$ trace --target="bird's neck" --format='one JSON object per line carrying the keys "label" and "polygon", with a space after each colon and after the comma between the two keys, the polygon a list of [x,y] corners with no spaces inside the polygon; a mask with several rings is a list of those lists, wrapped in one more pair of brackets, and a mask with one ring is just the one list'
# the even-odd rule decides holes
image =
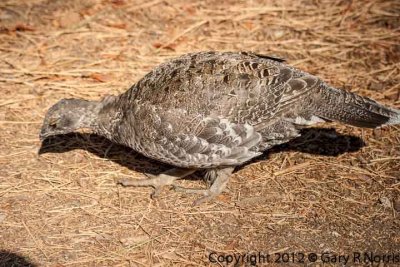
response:
{"label": "bird's neck", "polygon": [[77,125],[77,128],[82,129],[88,129],[94,131],[95,128],[98,123],[98,115],[101,108],[101,103],[98,101],[90,101],[82,100],[81,104],[80,102],[80,107],[74,112],[79,112],[82,114]]}
{"label": "bird's neck", "polygon": [[109,139],[113,139],[113,134],[115,130],[116,124],[119,120],[119,115],[121,114],[118,100],[119,98],[115,96],[107,96],[101,100],[93,111],[94,116],[90,121],[91,129],[97,134],[105,137]]}

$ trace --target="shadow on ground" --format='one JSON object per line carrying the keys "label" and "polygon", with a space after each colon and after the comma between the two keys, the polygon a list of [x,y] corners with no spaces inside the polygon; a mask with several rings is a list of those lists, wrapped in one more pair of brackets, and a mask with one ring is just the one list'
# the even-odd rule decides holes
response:
{"label": "shadow on ground", "polygon": [[334,128],[307,128],[300,130],[301,136],[294,139],[287,143],[276,146],[268,150],[262,155],[255,160],[266,160],[270,154],[286,151],[296,151],[310,154],[326,156],[338,156],[338,155],[350,152],[356,152],[366,145],[360,137],[352,135],[338,134]]}
{"label": "shadow on ground", "polygon": [[26,258],[16,253],[11,252],[6,250],[0,250],[0,267],[35,267],[36,265],[31,262]]}
{"label": "shadow on ground", "polygon": [[[84,133],[84,134],[75,133],[51,137],[44,140],[38,154],[53,153],[62,153],[76,149],[84,149],[102,158],[106,158],[137,172],[146,172],[152,174],[158,174],[172,167],[170,166],[145,157],[131,149],[127,147],[113,143],[107,139],[97,135]],[[312,154],[327,156],[337,156],[344,153],[357,151],[366,145],[361,138],[351,135],[338,134],[334,128],[309,128],[301,130],[301,136],[292,140],[288,143],[277,146],[267,151],[262,155],[254,159],[250,163],[268,159],[271,154],[286,151],[297,151]]]}

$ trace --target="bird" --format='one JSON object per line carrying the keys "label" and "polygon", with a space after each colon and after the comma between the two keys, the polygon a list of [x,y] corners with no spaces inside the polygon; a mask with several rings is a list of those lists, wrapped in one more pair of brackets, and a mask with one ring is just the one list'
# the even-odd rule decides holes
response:
{"label": "bird", "polygon": [[[316,76],[291,66],[282,58],[249,52],[227,52],[205,51],[185,54],[161,64],[148,73],[121,95],[108,95],[98,101],[92,101],[81,99],[62,99],[51,107],[46,113],[40,135],[42,141],[51,136],[87,129],[116,143],[127,146],[147,157],[172,166],[168,170],[157,175],[147,174],[149,179],[117,179],[118,183],[124,186],[146,186],[154,188],[153,196],[157,196],[165,186],[171,187],[180,192],[199,194],[201,197],[195,201],[196,205],[211,200],[223,192],[236,167],[244,164],[274,146],[285,143],[300,136],[302,128],[318,123],[335,121],[358,127],[371,128],[400,124],[400,110],[379,103],[369,98],[331,86]],[[204,189],[178,187],[175,181],[190,175],[201,169],[208,187]]]}

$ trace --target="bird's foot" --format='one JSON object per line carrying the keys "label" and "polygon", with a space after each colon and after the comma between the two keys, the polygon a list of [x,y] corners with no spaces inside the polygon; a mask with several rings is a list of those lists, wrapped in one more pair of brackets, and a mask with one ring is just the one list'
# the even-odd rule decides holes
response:
{"label": "bird's foot", "polygon": [[178,192],[181,192],[191,194],[198,194],[203,195],[202,197],[194,201],[193,204],[195,206],[199,205],[205,202],[213,199],[223,192],[229,180],[230,176],[233,171],[234,168],[227,168],[219,170],[218,171],[216,177],[212,184],[208,189],[204,189],[188,188],[173,185],[174,190]]}
{"label": "bird's foot", "polygon": [[178,177],[170,176],[162,174],[161,174],[152,178],[146,179],[128,179],[124,178],[117,180],[117,183],[122,185],[126,187],[128,186],[145,187],[154,187],[154,191],[150,194],[152,198],[157,197],[165,186],[172,185],[177,178],[178,180]]}
{"label": "bird's foot", "polygon": [[222,194],[223,189],[219,191],[220,190],[215,191],[215,192],[210,189],[191,188],[187,188],[179,186],[173,185],[174,190],[177,192],[179,192],[191,194],[197,194],[204,195],[193,202],[193,206],[197,206],[205,202],[213,199],[219,195],[221,192]]}
{"label": "bird's foot", "polygon": [[117,183],[125,186],[148,187],[153,187],[154,191],[152,192],[151,197],[153,198],[157,197],[165,186],[172,185],[174,184],[175,180],[182,178],[194,172],[194,170],[186,169],[171,169],[164,173],[157,175],[145,174],[151,178],[147,179],[129,179],[123,178],[117,180]]}

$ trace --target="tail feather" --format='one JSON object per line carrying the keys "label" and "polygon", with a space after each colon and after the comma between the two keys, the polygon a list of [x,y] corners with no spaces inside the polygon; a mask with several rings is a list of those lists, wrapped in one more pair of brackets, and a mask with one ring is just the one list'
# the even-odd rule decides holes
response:
{"label": "tail feather", "polygon": [[316,115],[325,119],[338,121],[355,126],[361,127],[372,128],[378,127],[384,125],[389,125],[400,124],[400,110],[388,107],[385,106],[369,98],[360,96],[351,92],[326,86],[319,88],[319,93],[315,95],[316,111]]}

